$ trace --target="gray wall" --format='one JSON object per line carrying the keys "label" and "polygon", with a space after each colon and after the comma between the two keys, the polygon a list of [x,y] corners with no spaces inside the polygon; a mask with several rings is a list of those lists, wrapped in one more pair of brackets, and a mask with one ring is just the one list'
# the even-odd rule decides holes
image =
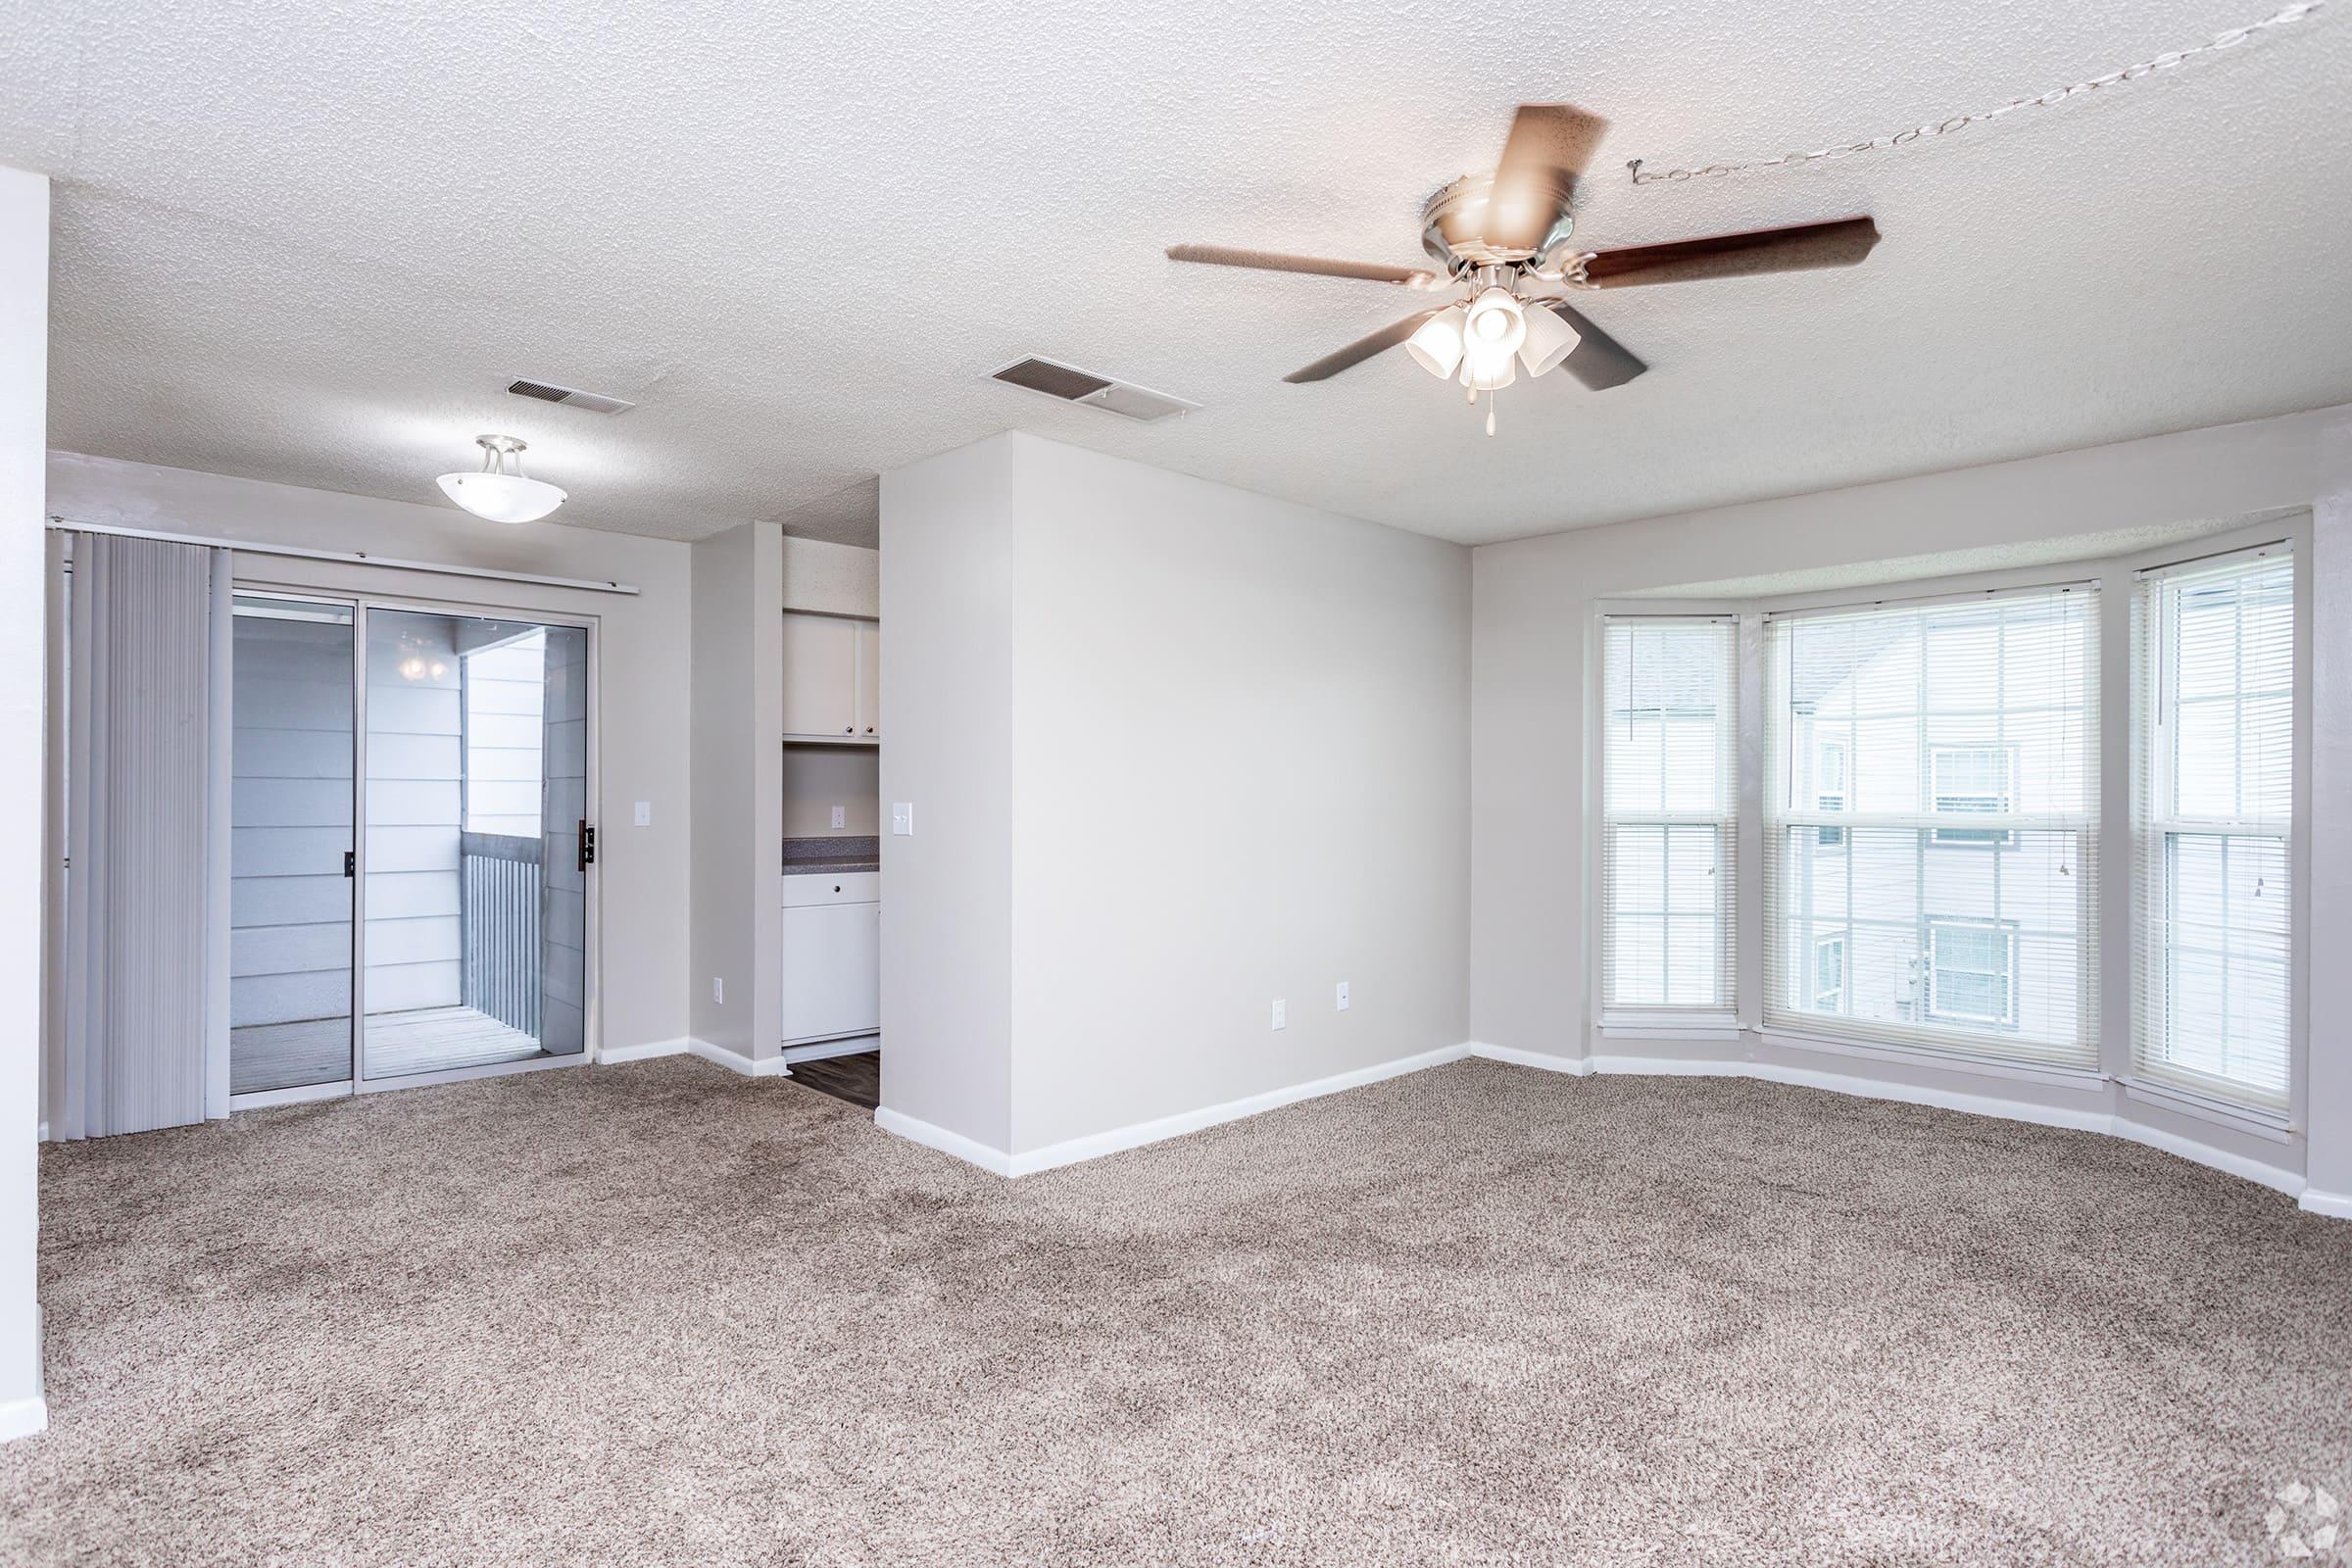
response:
{"label": "gray wall", "polygon": [[[1469,554],[1461,548],[1013,433],[884,477],[885,802],[914,801],[918,833],[884,837],[884,1104],[1017,1154],[1460,1044],[1467,1022]],[[1268,1028],[1275,998],[1289,1003],[1289,1028]],[[1353,986],[1351,1010],[1334,1008],[1341,980]]]}
{"label": "gray wall", "polygon": [[[690,1013],[694,1038],[748,1058],[780,1057],[782,670],[782,533],[774,523],[751,523],[692,545],[692,970],[695,982]],[[725,982],[725,1002],[715,1001],[710,988],[713,977]]]}
{"label": "gray wall", "polygon": [[1012,649],[1014,614],[1009,442],[999,437],[881,477],[882,616],[886,667],[880,781],[884,802],[914,802],[916,834],[882,837],[883,908],[880,1004],[883,1105],[999,1152],[1009,1151],[1011,1132]]}

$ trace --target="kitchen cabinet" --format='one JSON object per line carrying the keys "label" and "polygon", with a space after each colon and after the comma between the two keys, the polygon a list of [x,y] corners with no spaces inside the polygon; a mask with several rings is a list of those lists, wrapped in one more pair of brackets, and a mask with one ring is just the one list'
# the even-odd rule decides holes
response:
{"label": "kitchen cabinet", "polygon": [[861,744],[878,743],[880,676],[879,626],[875,622],[808,612],[787,612],[784,616],[783,657],[784,661],[783,714],[785,735],[798,739]]}
{"label": "kitchen cabinet", "polygon": [[879,874],[872,872],[839,874],[802,873],[784,877],[782,935],[782,1036],[787,1046],[874,1032],[879,1029]]}

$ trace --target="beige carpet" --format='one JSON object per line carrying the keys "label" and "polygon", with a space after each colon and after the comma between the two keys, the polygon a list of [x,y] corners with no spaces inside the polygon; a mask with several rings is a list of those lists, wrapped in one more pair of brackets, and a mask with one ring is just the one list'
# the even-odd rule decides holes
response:
{"label": "beige carpet", "polygon": [[2270,1532],[2318,1528],[2317,1483],[2352,1498],[2352,1225],[2302,1215],[2277,1195],[2119,1141],[1767,1085],[1684,1079],[1581,1080],[1470,1061],[1011,1185],[887,1135],[838,1101],[682,1058],[414,1091],[45,1152],[43,1248],[53,1431],[0,1449],[0,1551],[10,1560],[83,1563],[2246,1563],[2285,1561]]}

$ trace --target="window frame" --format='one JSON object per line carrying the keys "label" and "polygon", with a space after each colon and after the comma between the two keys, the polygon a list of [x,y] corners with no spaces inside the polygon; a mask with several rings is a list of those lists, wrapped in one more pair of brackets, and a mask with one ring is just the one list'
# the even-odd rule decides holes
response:
{"label": "window frame", "polygon": [[[2134,657],[2130,744],[2133,762],[2132,912],[2134,931],[2142,930],[2150,906],[2163,906],[2167,931],[2180,925],[2179,853],[2185,840],[2212,843],[2226,867],[2232,848],[2245,841],[2277,844],[2287,881],[2286,938],[2281,960],[2287,1008],[2283,1082],[2277,1090],[2176,1060],[2155,1061],[2157,1046],[2149,1041],[2148,995],[2136,970],[2143,957],[2136,948],[2125,957],[2132,972],[2121,1081],[2175,1107],[2207,1112],[2260,1131],[2278,1134],[2299,1126],[2307,1064],[2308,743],[2310,715],[2309,540],[2306,529],[2148,564],[2138,569],[2132,631]],[[2284,827],[2245,813],[2243,760],[2235,764],[2236,813],[2220,817],[2180,811],[2176,764],[2180,710],[2178,626],[2162,613],[2163,597],[2145,591],[2168,577],[2278,555],[2288,561],[2290,624],[2287,691],[2290,727],[2289,807]],[[2230,938],[2223,934],[2218,947],[2187,950],[2220,958],[2226,987]],[[2233,734],[2242,749],[2242,709],[2250,693],[2238,684],[2228,699],[2239,711]],[[2178,974],[2168,962],[2162,970],[2161,1003],[2169,1011]],[[2159,745],[2159,710],[2175,719],[2169,742]]]}
{"label": "window frame", "polygon": [[[1695,1040],[1735,1038],[1738,1032],[1739,943],[1742,942],[1739,881],[1744,870],[1739,839],[1740,785],[1738,767],[1740,737],[1744,731],[1747,695],[1741,684],[1740,621],[1737,612],[1715,603],[1689,607],[1663,601],[1608,607],[1592,616],[1584,747],[1592,829],[1589,897],[1591,942],[1587,945],[1586,969],[1589,1025],[1593,1031],[1632,1038]],[[1730,642],[1726,696],[1733,708],[1721,731],[1728,777],[1720,817],[1690,810],[1611,817],[1608,800],[1608,633],[1612,621],[1703,622],[1723,626]],[[1612,831],[1648,822],[1663,827],[1713,827],[1719,831],[1716,854],[1716,909],[1731,940],[1716,939],[1722,957],[1719,1005],[1630,1004],[1609,1006],[1607,888]],[[1661,843],[1661,853],[1672,856],[1671,843]]]}

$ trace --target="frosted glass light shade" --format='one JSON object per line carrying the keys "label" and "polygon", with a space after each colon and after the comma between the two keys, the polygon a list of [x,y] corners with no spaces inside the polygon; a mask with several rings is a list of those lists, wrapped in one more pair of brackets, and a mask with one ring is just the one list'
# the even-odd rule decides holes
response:
{"label": "frosted glass light shade", "polygon": [[1526,334],[1517,355],[1531,377],[1540,377],[1558,366],[1581,342],[1581,336],[1566,320],[1549,309],[1540,307],[1526,313]]}
{"label": "frosted glass light shade", "polygon": [[550,483],[516,474],[488,471],[467,471],[440,475],[438,483],[451,500],[473,514],[495,522],[517,523],[540,519],[551,514],[567,499],[565,491]]}
{"label": "frosted glass light shade", "polygon": [[1478,392],[1494,391],[1511,385],[1516,378],[1516,366],[1512,350],[1473,342],[1465,354],[1458,378],[1462,384]]}
{"label": "frosted glass light shade", "polygon": [[1451,377],[1459,365],[1464,352],[1463,321],[1467,314],[1464,306],[1457,304],[1440,312],[1422,324],[1405,342],[1406,351],[1421,367],[1440,379]]}
{"label": "frosted glass light shade", "polygon": [[1482,348],[1495,349],[1506,355],[1516,350],[1525,337],[1527,329],[1525,314],[1519,303],[1507,288],[1490,285],[1470,304],[1464,334],[1473,352]]}

